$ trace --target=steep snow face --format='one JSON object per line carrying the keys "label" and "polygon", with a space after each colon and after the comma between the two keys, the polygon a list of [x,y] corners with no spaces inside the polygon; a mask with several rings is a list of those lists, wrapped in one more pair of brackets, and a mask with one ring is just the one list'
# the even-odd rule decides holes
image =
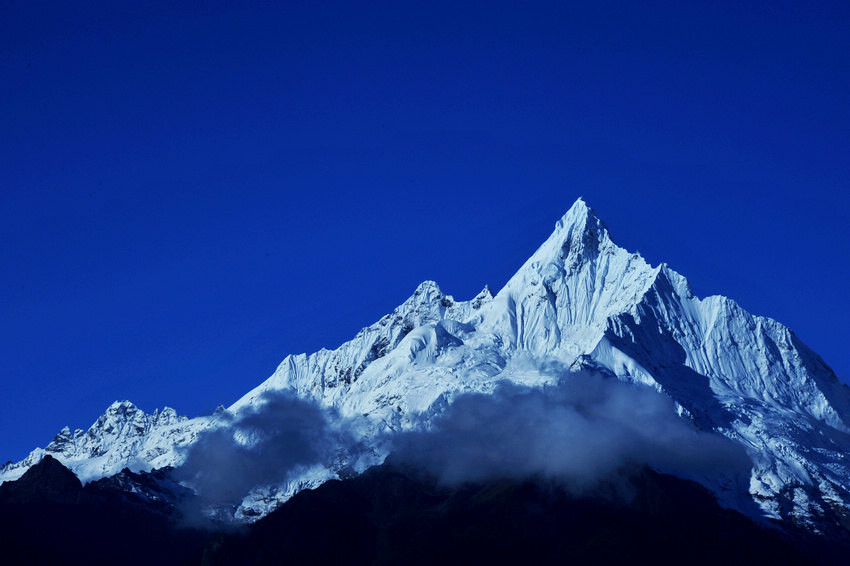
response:
{"label": "steep snow face", "polygon": [[190,445],[201,431],[207,428],[215,421],[215,417],[201,417],[193,419],[177,415],[175,410],[167,407],[148,415],[128,401],[115,401],[86,432],[78,429],[73,432],[66,426],[45,448],[36,448],[22,461],[0,468],[0,483],[17,479],[31,466],[39,462],[46,454],[50,454],[71,470],[84,482],[116,474],[126,467],[138,471],[178,465],[182,462],[181,448]]}
{"label": "steep snow face", "polygon": [[754,461],[749,492],[768,516],[788,518],[817,531],[824,524],[841,520],[850,502],[850,464],[845,459],[850,450],[848,390],[819,356],[802,344],[790,330],[772,319],[750,315],[730,299],[715,296],[700,300],[692,294],[685,278],[663,265],[649,289],[629,311],[611,318],[604,337],[591,354],[595,361],[612,369],[622,379],[649,383],[670,395],[699,427],[717,431],[743,444]]}
{"label": "steep snow face", "polygon": [[[727,297],[695,298],[686,279],[665,265],[652,267],[639,256],[616,246],[603,222],[579,199],[556,225],[553,233],[494,297],[487,287],[470,301],[457,301],[429,280],[419,286],[407,301],[336,349],[286,357],[271,377],[217,416],[185,420],[168,410],[148,416],[126,402],[113,405],[88,432],[63,430],[46,449],[36,449],[26,460],[0,469],[0,480],[14,479],[49,451],[86,479],[114,473],[126,465],[140,469],[180,464],[184,448],[210,427],[230,426],[242,416],[260,410],[271,392],[287,391],[327,408],[331,413],[357,424],[356,433],[375,456],[356,463],[340,460],[315,466],[283,485],[257,486],[234,514],[247,520],[264,515],[296,492],[384,457],[380,439],[401,431],[425,428],[459,394],[492,392],[504,380],[534,387],[550,384],[558,377],[540,367],[600,368],[622,380],[644,384],[672,398],[679,415],[702,430],[718,432],[743,446],[754,462],[747,491],[765,515],[794,520],[814,530],[836,528],[847,514],[850,480],[850,394],[824,362],[778,322],[747,313]],[[731,488],[703,480],[722,495]]]}
{"label": "steep snow face", "polygon": [[631,254],[614,244],[605,226],[580,199],[556,225],[555,231],[497,294],[482,330],[493,332],[500,336],[510,349],[525,351],[536,356],[556,355],[565,359],[575,359],[591,350],[602,335],[609,317],[625,311],[638,302],[657,273],[637,254]]}

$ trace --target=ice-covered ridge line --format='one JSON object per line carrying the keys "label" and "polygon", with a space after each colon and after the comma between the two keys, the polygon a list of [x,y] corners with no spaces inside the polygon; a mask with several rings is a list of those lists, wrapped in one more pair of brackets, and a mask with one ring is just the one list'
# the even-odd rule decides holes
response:
{"label": "ice-covered ridge line", "polygon": [[180,465],[183,456],[180,449],[192,443],[200,432],[208,427],[214,421],[215,417],[199,417],[192,419],[178,415],[174,409],[166,407],[161,411],[156,410],[149,416],[129,401],[116,401],[85,431],[78,429],[72,432],[69,427],[64,427],[46,447],[34,449],[24,460],[3,466],[0,470],[0,483],[17,479],[31,466],[36,464],[48,453],[71,470],[84,482],[116,474],[126,467],[136,471]]}
{"label": "ice-covered ridge line", "polygon": [[693,295],[685,278],[664,265],[646,293],[629,311],[611,318],[604,337],[591,354],[594,361],[613,370],[620,378],[649,384],[670,395],[699,426],[717,431],[745,446],[753,461],[749,493],[768,516],[792,520],[814,530],[826,516],[834,524],[847,510],[850,494],[848,489],[850,442],[848,434],[848,390],[819,356],[805,346],[789,329],[773,319],[752,315],[728,298],[714,295],[701,300]]}
{"label": "ice-covered ridge line", "polygon": [[260,402],[264,393],[282,389],[293,389],[301,398],[312,398],[332,405],[349,391],[353,383],[359,380],[368,367],[391,352],[415,329],[444,320],[466,320],[475,316],[481,308],[492,300],[492,294],[487,286],[470,301],[458,302],[450,295],[444,295],[435,281],[425,281],[419,285],[410,298],[375,323],[360,330],[354,338],[333,350],[323,349],[312,354],[289,355],[281,363],[271,377],[228,408],[230,412],[237,413]]}
{"label": "ice-covered ridge line", "polygon": [[[663,263],[640,299],[621,314],[608,318],[609,334],[621,332],[624,324],[653,328],[651,333],[665,339],[652,342],[653,337],[644,332],[641,337],[644,351],[651,345],[651,353],[656,363],[673,354],[661,342],[678,344],[683,365],[710,379],[712,394],[718,398],[748,398],[775,408],[780,407],[810,416],[844,432],[850,431],[836,408],[848,418],[846,395],[835,389],[846,389],[819,356],[805,346],[790,329],[770,318],[750,314],[729,298],[716,295],[700,299],[693,294],[686,279]],[[783,374],[789,379],[775,379]]]}

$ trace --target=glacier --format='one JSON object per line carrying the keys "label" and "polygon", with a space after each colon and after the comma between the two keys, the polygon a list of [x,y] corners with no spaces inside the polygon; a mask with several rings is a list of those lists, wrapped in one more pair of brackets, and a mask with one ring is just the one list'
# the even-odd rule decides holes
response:
{"label": "glacier", "polygon": [[736,497],[745,496],[760,516],[788,521],[814,532],[828,534],[847,522],[850,499],[850,391],[818,355],[802,343],[790,329],[771,319],[750,314],[726,296],[696,297],[685,278],[665,264],[652,267],[639,255],[616,246],[606,226],[581,198],[556,224],[553,233],[495,296],[487,286],[469,301],[458,301],[432,281],[423,282],[404,303],[336,349],[287,356],[269,378],[226,409],[189,420],[169,408],[148,416],[128,402],[115,402],[86,432],[63,429],[46,448],[37,448],[24,460],[0,468],[0,482],[14,480],[49,452],[85,481],[114,474],[127,466],[135,471],[182,465],[190,448],[208,431],[225,429],[237,436],[240,416],[261,410],[271,394],[283,391],[317,404],[351,425],[367,449],[354,460],[345,456],[302,469],[278,485],[260,485],[247,494],[232,516],[247,521],[265,515],[298,491],[382,461],[387,454],[385,439],[406,431],[428,429],[429,423],[460,395],[493,393],[505,381],[532,388],[552,385],[556,377],[540,369],[545,361],[576,370],[590,368],[651,389],[671,399],[679,417],[699,430],[722,435],[744,448],[753,463],[746,486],[730,485],[727,478],[698,478],[733,508]]}

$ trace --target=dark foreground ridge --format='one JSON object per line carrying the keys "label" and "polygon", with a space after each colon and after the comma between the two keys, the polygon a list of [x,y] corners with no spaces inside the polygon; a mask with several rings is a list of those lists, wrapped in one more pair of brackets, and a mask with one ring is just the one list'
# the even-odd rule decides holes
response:
{"label": "dark foreground ridge", "polygon": [[83,487],[73,473],[49,456],[18,480],[0,485],[0,555],[4,564],[145,564],[169,565],[294,564],[589,564],[629,562],[663,564],[699,563],[788,564],[837,564],[849,549],[810,538],[795,538],[779,530],[760,527],[738,513],[721,508],[708,490],[697,484],[643,468],[602,482],[590,493],[572,494],[556,481],[539,479],[499,480],[449,487],[408,466],[384,464],[353,478],[328,482],[314,490],[301,492],[270,515],[238,531],[208,531],[180,528],[178,509],[159,496],[192,497],[164,491],[177,489],[163,472],[135,474],[128,471]]}
{"label": "dark foreground ridge", "polygon": [[83,486],[76,476],[48,454],[40,463],[32,467],[18,480],[0,485],[0,564],[89,564],[192,564],[210,536],[207,532],[181,528],[176,521],[174,506],[155,494],[170,484],[154,474],[135,474],[126,470],[115,476]]}
{"label": "dark foreground ridge", "polygon": [[663,564],[702,563],[732,564],[815,564],[816,560],[808,557],[778,530],[759,527],[737,512],[722,509],[708,491],[697,484],[645,469],[601,484],[592,494],[573,496],[559,484],[543,480],[503,480],[450,488],[439,485],[434,479],[407,468],[383,464],[347,481],[329,481],[315,490],[302,492],[242,533],[216,536],[205,551],[204,565],[245,564],[613,564],[629,562]]}

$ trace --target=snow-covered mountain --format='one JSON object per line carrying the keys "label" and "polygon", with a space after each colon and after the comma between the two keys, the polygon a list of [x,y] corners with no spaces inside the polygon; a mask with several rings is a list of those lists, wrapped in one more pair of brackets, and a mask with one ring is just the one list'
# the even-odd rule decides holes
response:
{"label": "snow-covered mountain", "polygon": [[192,419],[178,415],[174,409],[167,407],[150,415],[146,414],[128,401],[115,401],[85,432],[79,429],[72,432],[68,427],[63,428],[46,447],[34,449],[23,461],[4,465],[0,470],[0,482],[16,480],[48,453],[74,472],[84,482],[114,475],[126,467],[145,471],[179,464],[182,459],[181,449],[193,443],[200,432],[216,422],[217,415],[199,417]]}
{"label": "snow-covered mountain", "polygon": [[357,471],[387,455],[380,441],[398,432],[422,429],[460,394],[492,392],[505,381],[533,387],[553,384],[557,377],[542,367],[593,368],[629,382],[644,384],[671,398],[680,417],[698,429],[722,434],[744,448],[753,463],[746,491],[765,516],[790,520],[815,532],[836,528],[847,517],[850,498],[850,393],[820,357],[804,345],[790,330],[774,320],[749,314],[726,297],[695,298],[686,279],[664,264],[654,267],[614,243],[605,225],[581,199],[557,223],[554,232],[494,297],[487,287],[470,301],[457,301],[429,280],[419,286],[406,302],[335,350],[287,356],[272,376],[223,412],[193,419],[179,418],[170,408],[147,416],[127,402],[113,404],[87,432],[63,430],[46,448],[34,450],[24,461],[0,468],[0,481],[14,479],[49,452],[86,480],[117,473],[121,468],[144,469],[181,465],[189,448],[204,431],[237,426],[241,416],[256,413],[274,392],[287,391],[324,407],[333,418],[356,424],[354,433],[371,450],[356,462],[339,459],[306,469],[283,485],[256,486],[235,516],[247,518],[265,514],[294,493],[353,468]]}

